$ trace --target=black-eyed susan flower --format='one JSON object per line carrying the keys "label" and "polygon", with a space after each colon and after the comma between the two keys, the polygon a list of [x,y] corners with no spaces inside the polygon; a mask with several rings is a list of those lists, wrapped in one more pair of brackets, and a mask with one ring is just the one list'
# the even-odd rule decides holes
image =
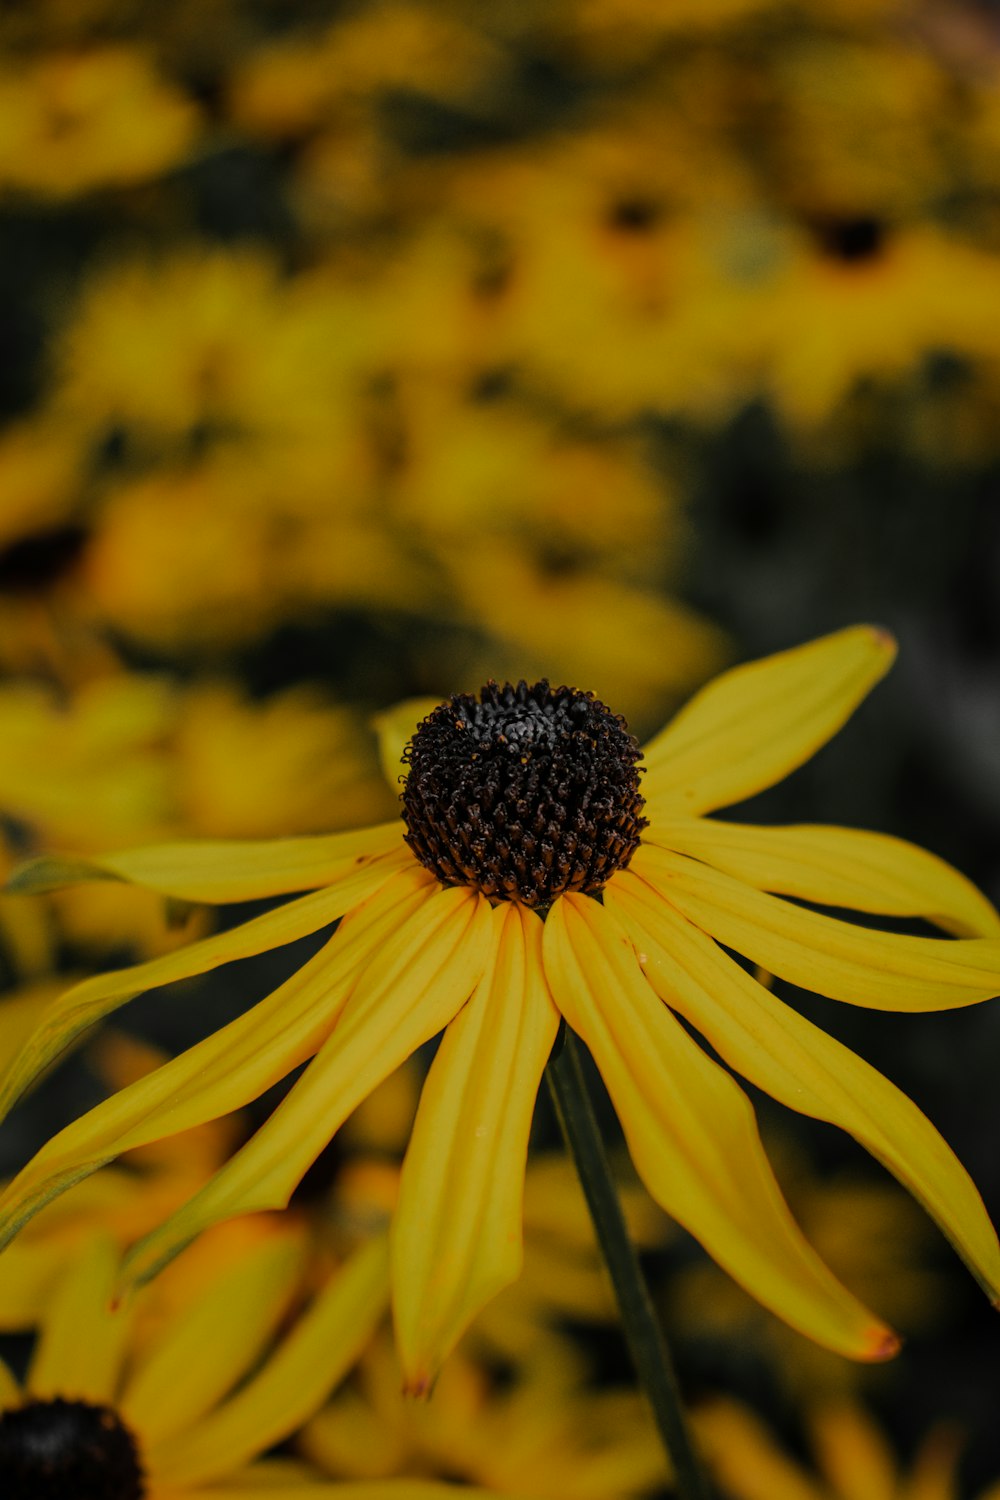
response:
{"label": "black-eyed susan flower", "polygon": [[175,1279],[184,1292],[164,1299],[158,1286],[114,1307],[112,1294],[117,1258],[112,1240],[94,1231],[61,1277],[45,1306],[23,1384],[0,1362],[0,1489],[7,1500],[111,1500],[189,1500],[206,1495],[222,1500],[241,1500],[265,1482],[271,1495],[341,1494],[338,1486],[316,1486],[301,1466],[257,1458],[296,1430],[323,1402],[353,1364],[381,1317],[388,1296],[385,1241],[372,1242],[341,1267],[305,1306],[301,1306],[306,1243],[299,1227],[279,1222],[270,1232],[251,1237],[237,1254],[230,1236],[205,1275]]}
{"label": "black-eyed susan flower", "polygon": [[[818,826],[761,829],[705,816],[780,780],[832,736],[890,664],[895,648],[884,632],[861,625],[727,673],[708,686],[640,753],[620,718],[586,692],[523,683],[455,696],[429,713],[408,744],[401,820],[352,833],[263,843],[160,846],[90,861],[48,859],[25,867],[16,883],[24,891],[91,877],[138,882],[180,900],[226,902],[305,891],[309,894],[181,951],[78,985],[54,1005],[3,1083],[4,1107],[81,1031],[136,993],[341,923],[311,960],[247,1013],[61,1131],[26,1165],[0,1202],[7,1239],[44,1203],[120,1152],[236,1108],[309,1059],[313,1060],[257,1134],[178,1212],[132,1250],[126,1277],[147,1278],[205,1227],[246,1211],[284,1206],[309,1166],[354,1106],[423,1042],[445,1030],[422,1095],[402,1174],[392,1250],[396,1329],[407,1385],[423,1390],[475,1311],[519,1272],[524,1165],[534,1098],[562,1016],[589,1046],[617,1110],[635,1166],[655,1199],[760,1301],[817,1342],[857,1359],[883,1359],[896,1349],[895,1336],[834,1278],[797,1228],[766,1159],[747,1095],[690,1035],[697,1030],[728,1065],[791,1107],[845,1127],[900,1177],[950,1237],[991,1297],[1000,1294],[1000,1247],[976,1189],[934,1127],[889,1081],[761,986],[725,948],[788,980],[856,1005],[907,1011],[968,1006],[1000,991],[1000,916],[966,879],[932,855],[885,835]],[[871,930],[785,899],[927,918],[957,936],[932,939]]]}

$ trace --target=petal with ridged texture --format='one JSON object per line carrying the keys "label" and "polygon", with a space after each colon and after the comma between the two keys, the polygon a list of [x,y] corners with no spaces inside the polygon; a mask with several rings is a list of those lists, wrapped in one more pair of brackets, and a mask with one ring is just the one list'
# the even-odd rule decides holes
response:
{"label": "petal with ridged texture", "polygon": [[812,902],[884,915],[922,917],[957,936],[1000,937],[1000,914],[983,893],[961,873],[930,852],[898,838],[876,832],[821,825],[752,826],[708,818],[664,820],[643,836],[647,843],[696,858],[759,889]]}
{"label": "petal with ridged texture", "polygon": [[495,936],[489,920],[489,902],[467,888],[442,889],[435,887],[412,917],[389,938],[370,950],[367,966],[327,1041],[300,1079],[253,1138],[201,1190],[158,1229],[140,1241],[126,1259],[126,1281],[147,1279],[208,1225],[238,1214],[285,1207],[299,1181],[354,1107],[417,1049],[449,1023],[474,989],[490,961]]}
{"label": "petal with ridged texture", "polygon": [[785,1203],[764,1152],[750,1101],[730,1076],[705,1054],[656,996],[643,974],[628,934],[608,911],[586,897],[568,896],[556,902],[545,924],[544,951],[546,972],[557,1006],[589,1047],[617,1111],[636,1168],[653,1197],[694,1236],[717,1261],[757,1299],[815,1341],[852,1358],[871,1360],[889,1357],[898,1347],[894,1335],[843,1288],[803,1237]]}
{"label": "petal with ridged texture", "polygon": [[442,1362],[479,1309],[519,1274],[522,1257],[522,1214],[528,1141],[538,1087],[560,1020],[544,980],[541,957],[542,923],[537,915],[512,903],[501,903],[489,917],[497,935],[494,962],[444,1036],[424,1087],[403,1168],[392,1234],[393,1292],[397,1339],[407,1390],[420,1395],[428,1390]]}
{"label": "petal with ridged texture", "polygon": [[978,1191],[957,1158],[912,1100],[869,1064],[775,997],[633,874],[624,871],[606,895],[606,903],[626,928],[641,958],[645,975],[658,994],[697,1028],[723,1060],[756,1085],[792,1109],[837,1125],[852,1135],[898,1177],[939,1224],[993,1301],[1000,1295],[1000,1247]]}
{"label": "petal with ridged texture", "polygon": [[86,979],[68,990],[47,1008],[36,1028],[0,1083],[0,1119],[47,1066],[57,1059],[84,1031],[138,994],[211,971],[227,963],[277,948],[320,930],[379,889],[412,858],[405,853],[356,867],[334,886],[285,904],[242,924],[152,960]]}
{"label": "petal with ridged texture", "polygon": [[705,812],[734,803],[777,783],[811,756],[839,730],[892,663],[896,647],[891,635],[875,626],[859,625],[725,672],[701,689],[643,751],[647,771],[643,786],[649,818]]}
{"label": "petal with ridged texture", "polygon": [[639,849],[630,867],[695,925],[771,973],[811,991],[863,1007],[902,1011],[942,1010],[974,1004],[1000,994],[1000,938],[930,938],[888,933],[818,913],[762,892],[704,863],[646,844]]}
{"label": "petal with ridged texture", "polygon": [[65,1128],[37,1153],[0,1196],[0,1245],[4,1244],[44,1204],[124,1151],[182,1131],[240,1108],[313,1054],[329,1034],[370,953],[393,938],[401,922],[418,910],[436,887],[433,878],[413,864],[347,916],[332,939],[278,989],[240,1017],[108,1099]]}
{"label": "petal with ridged texture", "polygon": [[337,834],[257,841],[204,841],[153,845],[115,854],[87,857],[43,856],[20,865],[9,878],[5,889],[10,893],[37,894],[87,880],[116,880],[140,885],[174,898],[191,902],[229,903],[309,890],[327,885],[344,876],[356,861],[390,852],[402,843],[403,825],[398,821]]}

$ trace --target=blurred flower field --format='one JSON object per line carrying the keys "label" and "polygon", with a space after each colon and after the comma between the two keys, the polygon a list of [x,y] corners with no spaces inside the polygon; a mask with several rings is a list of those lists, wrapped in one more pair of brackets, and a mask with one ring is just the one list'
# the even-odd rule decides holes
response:
{"label": "blurred flower field", "polygon": [[[834,744],[754,804],[753,820],[861,825],[925,844],[1000,900],[1000,12],[992,0],[494,0],[318,0],[296,7],[265,0],[39,0],[0,12],[0,875],[35,855],[92,857],[156,842],[325,835],[393,819],[399,803],[379,753],[411,703],[539,677],[594,692],[643,740],[723,668],[866,619],[893,630],[901,646],[897,670]],[[309,1172],[286,1213],[214,1228],[138,1295],[126,1338],[94,1322],[98,1390],[120,1390],[153,1436],[152,1500],[263,1492],[388,1497],[505,1493],[531,1500],[654,1500],[671,1480],[634,1384],[583,1206],[543,1093],[531,1137],[523,1278],[476,1319],[426,1407],[405,1400],[381,1312],[388,1295],[370,1237],[389,1221],[428,1049],[363,1103]],[[964,1500],[1000,1484],[1000,1324],[921,1211],[847,1139],[750,1091],[792,1211],[840,1277],[905,1336],[891,1364],[858,1366],[813,1346],[745,1296],[633,1181],[607,1098],[599,1097],[627,1206],[718,1494],[731,1500]],[[44,1211],[0,1261],[0,1350],[28,1391],[54,1390],[79,1288],[106,1282],[108,1263],[205,1183],[285,1096],[282,1083],[238,1113],[131,1153]],[[107,878],[32,898],[0,894],[0,1072],[56,995],[87,974],[159,957],[270,908],[254,899],[222,912]],[[242,1013],[317,951],[312,936],[131,1004],[42,1079],[0,1135],[0,1173],[12,1175],[52,1131]],[[1000,1021],[994,1006],[903,1019],[845,1007],[764,975],[784,1000],[868,1058],[928,1111],[1000,1216],[1000,1124],[994,1116]],[[310,1320],[348,1275],[368,1278],[327,1380],[284,1411],[266,1355],[305,1381]],[[173,1411],[159,1408],[191,1353],[170,1320],[234,1348]],[[239,1265],[260,1316],[237,1338],[238,1312],[208,1291],[225,1263]],[[82,1255],[94,1219],[110,1239]]]}

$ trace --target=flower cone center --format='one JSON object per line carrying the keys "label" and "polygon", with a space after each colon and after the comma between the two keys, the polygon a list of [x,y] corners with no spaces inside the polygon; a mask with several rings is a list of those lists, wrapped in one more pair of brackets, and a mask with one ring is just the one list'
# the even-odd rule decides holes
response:
{"label": "flower cone center", "polygon": [[57,1398],[29,1403],[0,1413],[0,1494],[7,1500],[126,1500],[142,1500],[146,1493],[135,1440],[112,1408]]}
{"label": "flower cone center", "polygon": [[552,689],[545,680],[529,685],[522,680],[517,685],[489,683],[476,695],[456,694],[423,720],[403,755],[410,768],[402,798],[407,842],[417,859],[445,885],[470,885],[492,898],[516,900],[532,908],[547,908],[557,896],[570,891],[597,894],[616,871],[628,865],[646,824],[639,784],[641,754],[623,719],[590,694],[564,687]]}

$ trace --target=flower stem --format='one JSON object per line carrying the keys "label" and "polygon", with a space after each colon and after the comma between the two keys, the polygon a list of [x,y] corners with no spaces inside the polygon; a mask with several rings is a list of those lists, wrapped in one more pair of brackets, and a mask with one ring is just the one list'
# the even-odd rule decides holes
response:
{"label": "flower stem", "polygon": [[653,1307],[644,1276],[626,1226],[603,1141],[580,1062],[580,1054],[573,1034],[564,1022],[560,1040],[547,1066],[547,1079],[567,1146],[574,1160],[619,1307],[625,1338],[674,1472],[674,1487],[680,1500],[709,1500],[713,1492],[698,1458],[685,1417],[674,1365]]}

